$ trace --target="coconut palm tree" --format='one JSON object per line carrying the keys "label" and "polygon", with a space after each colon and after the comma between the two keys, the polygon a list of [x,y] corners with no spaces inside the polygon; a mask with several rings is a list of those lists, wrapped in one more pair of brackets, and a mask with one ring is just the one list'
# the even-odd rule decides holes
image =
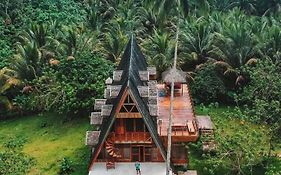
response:
{"label": "coconut palm tree", "polygon": [[106,58],[114,63],[118,63],[120,61],[122,53],[125,48],[125,46],[127,42],[127,36],[123,30],[121,28],[119,24],[118,24],[106,29],[109,31],[107,32],[106,32],[102,41],[102,49],[105,54]]}
{"label": "coconut palm tree", "polygon": [[171,35],[167,32],[162,31],[158,30],[155,30],[153,35],[144,43],[143,44],[144,49],[149,58],[148,60],[149,64],[155,65],[160,74],[173,64],[174,43],[174,40],[172,40]]}
{"label": "coconut palm tree", "polygon": [[182,27],[182,32],[181,37],[182,39],[180,43],[183,51],[179,53],[184,59],[184,63],[183,64],[189,65],[191,64],[196,65],[201,64],[205,62],[209,59],[214,59],[214,56],[216,51],[213,46],[214,32],[214,27],[212,27],[211,22],[208,21],[208,19],[201,17],[202,18],[190,17],[188,20],[183,22]]}
{"label": "coconut palm tree", "polygon": [[[233,10],[231,15],[228,16],[224,19],[224,23],[219,27],[221,27],[220,31],[215,33],[214,40],[214,48],[216,51],[216,58],[217,62],[215,64],[222,69],[224,75],[229,77],[229,79],[233,78],[236,83],[243,79],[240,74],[240,70],[243,65],[248,64],[254,64],[261,53],[260,46],[257,40],[257,37],[253,31],[252,27],[251,22],[245,20],[245,15],[237,10]],[[233,21],[237,21],[234,24]]]}

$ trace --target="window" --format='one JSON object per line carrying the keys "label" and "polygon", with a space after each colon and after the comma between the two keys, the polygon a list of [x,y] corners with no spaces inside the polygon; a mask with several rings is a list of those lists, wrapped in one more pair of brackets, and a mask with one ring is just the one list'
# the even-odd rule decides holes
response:
{"label": "window", "polygon": [[136,127],[135,131],[138,132],[144,132],[144,124],[143,119],[135,119],[135,123]]}
{"label": "window", "polygon": [[126,127],[126,132],[148,132],[145,126],[144,122],[142,118],[139,118],[135,119],[125,119]]}
{"label": "window", "polygon": [[130,147],[124,147],[123,150],[123,158],[126,159],[130,159],[130,151],[131,153]]}
{"label": "window", "polygon": [[128,95],[125,100],[122,107],[121,108],[119,112],[122,113],[138,113],[139,111],[137,109],[136,105],[130,96],[131,95]]}
{"label": "window", "polygon": [[126,131],[129,132],[134,132],[134,119],[126,119]]}

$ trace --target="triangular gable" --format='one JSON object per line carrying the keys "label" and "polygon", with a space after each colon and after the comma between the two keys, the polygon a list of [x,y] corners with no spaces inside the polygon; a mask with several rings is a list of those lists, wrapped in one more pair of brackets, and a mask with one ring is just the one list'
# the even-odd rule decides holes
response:
{"label": "triangular gable", "polygon": [[139,109],[138,111],[135,100],[133,100],[129,92],[126,97],[124,99],[123,104],[121,104],[120,103],[121,107],[118,113],[139,113]]}
{"label": "triangular gable", "polygon": [[120,63],[118,67],[119,70],[124,70],[120,82],[113,82],[113,84],[122,84],[121,90],[116,98],[112,100],[113,108],[107,122],[104,122],[101,127],[101,132],[98,144],[96,145],[96,149],[94,150],[92,160],[90,165],[89,170],[91,169],[98,156],[107,137],[114,123],[116,118],[115,116],[120,110],[121,105],[124,101],[128,93],[129,93],[135,102],[139,112],[141,115],[147,128],[150,133],[153,140],[155,144],[160,150],[162,157],[166,162],[166,151],[160,138],[157,131],[157,125],[155,119],[150,116],[149,109],[147,103],[140,95],[137,87],[139,86],[148,85],[140,80],[139,73],[138,71],[147,70],[147,64],[145,59],[140,49],[136,43],[135,38],[132,36],[126,48]]}

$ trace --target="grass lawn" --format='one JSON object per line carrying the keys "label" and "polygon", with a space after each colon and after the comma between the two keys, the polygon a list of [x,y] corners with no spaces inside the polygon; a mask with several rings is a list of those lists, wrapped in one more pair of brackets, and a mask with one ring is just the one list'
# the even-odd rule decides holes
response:
{"label": "grass lawn", "polygon": [[[90,150],[84,145],[85,136],[85,132],[91,128],[88,117],[87,116],[69,121],[64,121],[62,116],[55,114],[44,114],[42,115],[38,115],[16,118],[4,121],[0,121],[0,151],[4,148],[1,146],[11,138],[21,137],[27,140],[23,148],[24,152],[36,160],[36,164],[30,169],[29,175],[54,175],[58,174],[60,162],[65,156],[72,161],[72,166],[74,169],[73,175],[87,175],[87,167],[89,162]],[[256,125],[233,117],[227,116],[226,111],[233,111],[233,108],[219,107],[220,108],[212,107],[208,108],[196,107],[196,115],[205,115],[207,114],[211,116],[216,128],[215,134],[224,135],[232,135],[239,130],[248,134],[252,132],[258,132],[255,134],[259,137],[261,141],[259,145],[265,149],[268,149],[267,140],[267,128],[264,126]],[[204,167],[200,163],[201,155],[191,149],[189,160],[190,160],[189,169],[196,169],[201,175],[205,175],[203,171]]]}
{"label": "grass lawn", "polygon": [[[267,151],[269,147],[268,143],[268,138],[267,136],[268,132],[267,127],[251,123],[237,118],[237,116],[230,116],[233,112],[235,115],[235,111],[233,108],[223,107],[196,107],[196,115],[210,115],[215,126],[215,135],[219,135],[222,137],[229,137],[234,136],[237,131],[245,133],[245,135],[249,135],[249,139],[245,140],[245,145],[253,145],[258,146],[257,150],[260,149]],[[205,171],[205,174],[203,165],[200,162],[202,158],[200,154],[191,148],[190,153],[189,161],[190,159],[189,169],[197,169],[200,175],[207,175]],[[251,138],[254,134],[258,139],[259,137],[260,142],[259,144],[253,143],[257,140]],[[260,171],[261,175],[262,173],[257,167],[257,171]],[[260,173],[255,173],[257,175]]]}
{"label": "grass lawn", "polygon": [[3,121],[0,121],[0,146],[11,138],[21,137],[27,140],[23,148],[23,152],[36,159],[36,165],[30,170],[29,175],[55,175],[59,170],[60,161],[65,157],[69,158],[73,165],[74,170],[73,175],[82,175],[87,174],[87,168],[89,161],[90,150],[85,145],[85,133],[87,129],[90,129],[89,121],[87,117],[80,118],[65,122],[62,116],[54,114],[46,114],[42,115],[37,115],[12,119]]}

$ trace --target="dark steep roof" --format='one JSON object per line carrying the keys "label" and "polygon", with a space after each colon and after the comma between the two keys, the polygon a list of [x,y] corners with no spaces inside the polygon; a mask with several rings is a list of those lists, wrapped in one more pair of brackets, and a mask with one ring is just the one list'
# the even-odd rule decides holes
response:
{"label": "dark steep roof", "polygon": [[136,40],[133,35],[132,35],[123,55],[117,70],[124,70],[120,81],[114,81],[111,85],[122,85],[120,92],[116,98],[109,102],[113,104],[113,108],[110,115],[106,121],[102,123],[101,129],[100,138],[95,150],[94,149],[92,164],[93,164],[96,158],[100,151],[102,146],[106,139],[113,125],[115,120],[115,116],[118,111],[117,110],[119,104],[123,96],[127,90],[135,102],[138,109],[141,114],[155,144],[159,149],[165,161],[166,159],[166,151],[160,138],[157,131],[157,126],[155,117],[151,117],[149,112],[149,108],[147,104],[147,100],[141,97],[137,87],[140,86],[147,86],[147,82],[141,80],[139,75],[139,71],[147,71],[147,63],[145,58],[136,42]]}

